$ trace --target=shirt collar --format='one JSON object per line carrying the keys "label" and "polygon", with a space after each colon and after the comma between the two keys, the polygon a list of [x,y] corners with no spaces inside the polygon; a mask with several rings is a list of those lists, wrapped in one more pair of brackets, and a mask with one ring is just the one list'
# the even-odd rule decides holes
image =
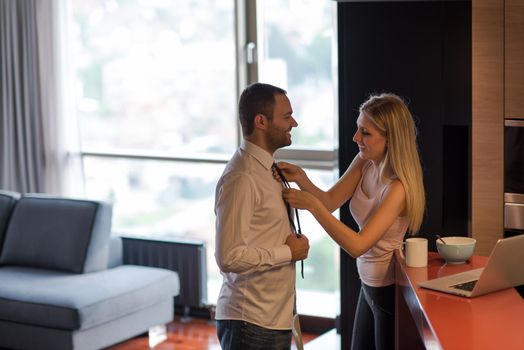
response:
{"label": "shirt collar", "polygon": [[268,152],[259,146],[244,139],[241,142],[240,148],[252,156],[256,159],[267,169],[271,169],[274,162],[273,156]]}

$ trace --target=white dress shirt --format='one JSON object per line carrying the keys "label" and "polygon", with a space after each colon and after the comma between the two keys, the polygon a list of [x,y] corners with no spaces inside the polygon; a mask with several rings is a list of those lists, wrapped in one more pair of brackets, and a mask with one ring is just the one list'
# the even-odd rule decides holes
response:
{"label": "white dress shirt", "polygon": [[270,329],[291,329],[295,294],[295,263],[291,261],[291,250],[284,242],[291,232],[290,225],[282,195],[282,185],[273,178],[271,167],[274,161],[273,157],[267,151],[248,141],[243,141],[240,147],[228,163],[217,185],[215,198],[216,232],[215,258],[223,276],[223,284],[218,298],[215,319],[220,320],[242,320]]}

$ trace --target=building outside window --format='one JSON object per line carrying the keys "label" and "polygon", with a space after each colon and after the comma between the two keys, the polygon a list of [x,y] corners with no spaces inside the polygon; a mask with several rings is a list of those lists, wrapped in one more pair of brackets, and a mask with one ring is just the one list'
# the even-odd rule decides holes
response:
{"label": "building outside window", "polygon": [[[337,177],[336,148],[334,58],[334,6],[330,0],[279,0],[255,1],[95,0],[72,0],[73,28],[70,36],[75,64],[76,100],[86,196],[113,202],[113,231],[118,234],[198,239],[207,243],[208,303],[215,303],[222,280],[214,259],[214,189],[226,163],[238,146],[240,132],[237,117],[237,102],[240,91],[252,81],[267,82],[287,89],[299,127],[293,131],[293,145],[277,154],[278,158],[303,165],[314,182],[326,190]],[[311,242],[310,256],[305,263],[305,279],[298,278],[298,311],[303,314],[334,318],[339,313],[338,248],[310,215],[302,210],[301,223]],[[255,27],[254,40],[242,30]]]}

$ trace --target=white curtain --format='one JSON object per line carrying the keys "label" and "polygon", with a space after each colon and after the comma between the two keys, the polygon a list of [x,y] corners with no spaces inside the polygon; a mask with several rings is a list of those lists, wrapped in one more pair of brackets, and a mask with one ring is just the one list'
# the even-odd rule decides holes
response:
{"label": "white curtain", "polygon": [[79,142],[79,133],[75,111],[74,80],[74,72],[69,47],[69,36],[72,19],[68,0],[39,0],[37,4],[37,21],[41,79],[42,105],[44,144],[46,162],[45,191],[70,196],[84,196],[84,191]]}
{"label": "white curtain", "polygon": [[0,188],[22,192],[40,192],[76,196],[83,195],[83,183],[78,143],[78,132],[74,110],[74,90],[69,81],[74,75],[69,72],[71,66],[68,51],[67,27],[70,20],[67,0],[0,0],[0,77],[1,81],[0,102]]}

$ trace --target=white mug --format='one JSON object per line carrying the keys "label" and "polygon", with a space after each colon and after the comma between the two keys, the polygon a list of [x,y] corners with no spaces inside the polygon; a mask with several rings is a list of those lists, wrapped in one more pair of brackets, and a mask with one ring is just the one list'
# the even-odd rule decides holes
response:
{"label": "white mug", "polygon": [[428,243],[427,239],[423,238],[416,237],[406,239],[405,244],[405,255],[406,265],[409,267],[426,267],[428,260]]}

